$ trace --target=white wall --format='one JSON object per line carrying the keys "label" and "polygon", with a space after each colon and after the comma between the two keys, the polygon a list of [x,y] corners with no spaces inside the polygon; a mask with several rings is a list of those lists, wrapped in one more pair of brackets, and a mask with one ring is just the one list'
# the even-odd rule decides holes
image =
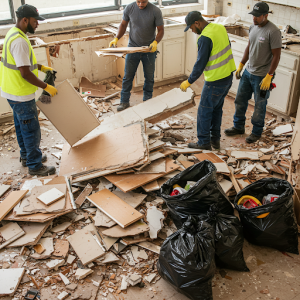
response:
{"label": "white wall", "polygon": [[[296,29],[300,31],[300,9],[295,8],[288,6],[281,5],[277,4],[269,3],[268,4],[270,8],[270,11],[273,11],[273,14],[269,14],[269,20],[278,25],[287,26],[285,25],[290,25]],[[223,15],[228,16],[234,14],[240,15],[242,20],[245,21],[252,22],[252,15],[249,15],[249,12],[252,11],[253,6],[258,2],[254,0],[223,0]],[[231,1],[232,5],[230,7],[226,4]],[[247,5],[250,5],[250,9],[247,9]]]}

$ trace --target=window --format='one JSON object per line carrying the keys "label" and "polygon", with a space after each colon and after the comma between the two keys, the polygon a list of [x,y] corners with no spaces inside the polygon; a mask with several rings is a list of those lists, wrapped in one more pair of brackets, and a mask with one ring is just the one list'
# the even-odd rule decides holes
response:
{"label": "window", "polygon": [[166,6],[169,5],[183,4],[186,3],[198,3],[198,0],[163,0],[162,3],[162,4]]}
{"label": "window", "polygon": [[52,1],[44,0],[24,0],[21,2],[35,6],[38,10],[41,15],[46,18],[60,17],[64,16],[81,14],[88,13],[98,12],[100,11],[118,9],[118,0],[88,0],[90,1],[82,0],[72,0],[74,1],[66,0],[50,0]]}
{"label": "window", "polygon": [[[13,22],[12,12],[13,8],[12,4],[12,0],[1,0],[0,11],[0,24],[11,23]],[[3,2],[5,3],[2,3]]]}
{"label": "window", "polygon": [[[121,0],[121,4],[123,5],[127,5],[133,2],[135,2],[135,0]],[[153,3],[157,3],[157,0],[149,0],[149,2]]]}

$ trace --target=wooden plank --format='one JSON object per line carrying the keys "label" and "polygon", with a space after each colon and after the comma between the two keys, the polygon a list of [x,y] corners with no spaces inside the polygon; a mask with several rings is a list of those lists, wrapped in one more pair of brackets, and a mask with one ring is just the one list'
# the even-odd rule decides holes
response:
{"label": "wooden plank", "polygon": [[1,281],[0,288],[0,296],[2,296],[13,295],[16,291],[24,274],[25,270],[25,268],[12,268],[10,269],[1,269],[0,272],[0,283]]}
{"label": "wooden plank", "polygon": [[146,184],[166,175],[180,168],[181,167],[174,163],[173,164],[173,160],[169,158],[165,158],[166,162],[166,171],[165,173],[153,174],[133,174],[113,175],[109,175],[105,176],[105,178],[121,189],[123,192],[127,192],[135,189]]}
{"label": "wooden plank", "polygon": [[241,191],[241,189],[234,175],[234,169],[230,166],[228,166],[229,170],[230,170],[230,174],[229,175],[230,179],[233,184],[234,187],[237,193]]}
{"label": "wooden plank", "polygon": [[145,223],[141,221],[139,221],[131,225],[126,228],[123,228],[118,225],[115,226],[111,228],[107,229],[103,231],[102,232],[103,235],[107,235],[108,236],[117,238],[130,236],[134,236],[144,232],[148,232],[150,229],[150,227]]}
{"label": "wooden plank", "polygon": [[186,161],[179,161],[184,167],[186,169],[195,164],[193,163],[195,162]]}
{"label": "wooden plank", "polygon": [[136,210],[131,206],[111,192],[106,189],[104,189],[87,197],[87,199],[118,224],[123,228],[124,228],[137,221],[141,219],[144,216]]}
{"label": "wooden plank", "polygon": [[22,190],[18,191],[12,191],[0,204],[0,221],[18,204],[23,197],[27,194],[28,190]]}
{"label": "wooden plank", "polygon": [[51,104],[45,104],[39,101],[37,102],[37,106],[41,109],[44,114],[67,141],[71,146],[80,140],[99,125],[100,123],[93,113],[69,81],[65,80],[56,87],[58,91],[57,95],[51,98]]}

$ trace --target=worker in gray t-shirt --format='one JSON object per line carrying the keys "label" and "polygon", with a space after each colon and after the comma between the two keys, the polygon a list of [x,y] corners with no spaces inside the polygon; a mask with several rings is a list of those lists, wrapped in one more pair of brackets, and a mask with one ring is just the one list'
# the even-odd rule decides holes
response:
{"label": "worker in gray t-shirt", "polygon": [[[236,78],[241,80],[238,89],[235,101],[235,113],[233,122],[234,126],[224,131],[227,136],[231,136],[245,133],[245,127],[246,113],[248,105],[248,101],[252,98],[252,94],[254,93],[255,106],[251,121],[253,126],[252,133],[246,139],[246,143],[253,143],[259,140],[263,131],[267,101],[270,96],[270,92],[275,72],[280,60],[282,41],[281,33],[278,27],[267,19],[269,10],[269,6],[263,2],[258,2],[254,7],[252,12],[254,25],[251,25],[249,31],[249,41],[244,53],[242,60],[236,72]],[[241,76],[242,69],[247,62],[246,69]]]}
{"label": "worker in gray t-shirt", "polygon": [[[136,0],[136,1],[126,6],[123,15],[123,19],[119,27],[117,35],[110,44],[109,47],[116,47],[119,39],[123,36],[126,31],[128,24],[130,28],[129,37],[129,42],[128,47],[139,47],[146,46],[151,48],[151,52],[147,53],[135,53],[127,54],[125,60],[125,70],[122,85],[121,98],[121,102],[117,109],[118,111],[122,111],[130,106],[129,101],[132,87],[132,83],[140,61],[142,62],[143,66],[145,80],[143,90],[143,100],[145,101],[152,98],[154,81],[155,62],[156,58],[157,44],[162,40],[164,33],[164,24],[161,10],[153,4],[148,2],[148,0]],[[155,34],[157,28],[157,35]]]}

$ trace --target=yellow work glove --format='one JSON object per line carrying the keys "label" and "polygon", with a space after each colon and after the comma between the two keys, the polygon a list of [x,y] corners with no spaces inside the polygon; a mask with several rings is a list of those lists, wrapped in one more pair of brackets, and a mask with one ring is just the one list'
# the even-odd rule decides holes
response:
{"label": "yellow work glove", "polygon": [[180,86],[180,89],[184,92],[186,92],[187,88],[191,85],[188,81],[189,80],[186,80],[182,82]]}
{"label": "yellow work glove", "polygon": [[117,45],[117,43],[119,39],[117,37],[115,38],[110,42],[109,47],[110,48],[115,48]]}
{"label": "yellow work glove", "polygon": [[53,71],[56,71],[52,68],[47,66],[41,65],[41,71],[45,73],[48,71],[51,71],[49,72],[53,73]]}
{"label": "yellow work glove", "polygon": [[152,53],[157,51],[157,41],[155,40],[150,44],[149,49],[150,47],[150,52]]}
{"label": "yellow work glove", "polygon": [[269,90],[270,88],[271,83],[273,76],[268,74],[267,74],[263,80],[261,81],[260,85],[260,89],[263,90]]}
{"label": "yellow work glove", "polygon": [[47,86],[44,90],[49,93],[52,97],[56,95],[57,94],[57,90],[54,86],[47,84]]}
{"label": "yellow work glove", "polygon": [[236,78],[237,80],[241,79],[241,73],[243,69],[244,65],[244,64],[240,62],[238,69],[236,71]]}

